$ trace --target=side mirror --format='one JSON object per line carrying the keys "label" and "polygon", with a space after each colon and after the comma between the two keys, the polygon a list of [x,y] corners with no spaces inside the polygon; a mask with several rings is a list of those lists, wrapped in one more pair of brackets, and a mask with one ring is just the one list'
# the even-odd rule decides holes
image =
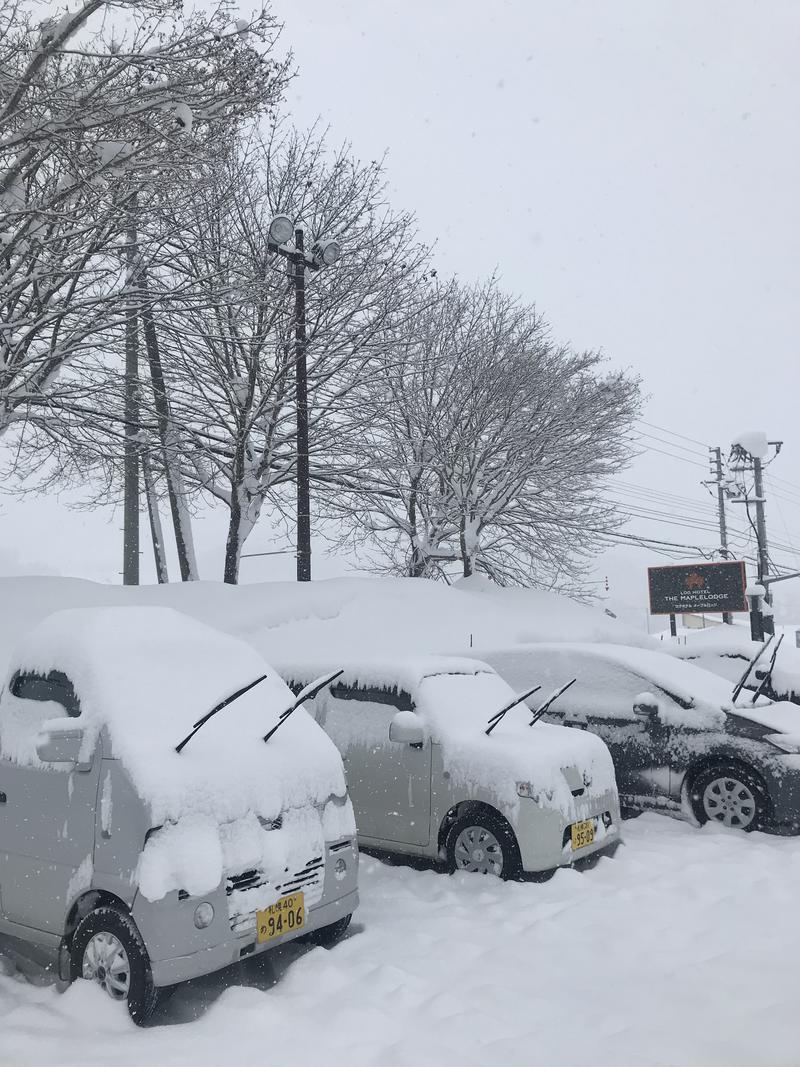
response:
{"label": "side mirror", "polygon": [[400,711],[392,719],[389,726],[389,740],[393,742],[402,743],[418,747],[422,746],[426,738],[425,728],[416,714],[410,711]]}
{"label": "side mirror", "polygon": [[647,723],[657,720],[660,710],[660,705],[658,699],[651,693],[646,692],[638,695],[635,699],[633,705],[634,716]]}
{"label": "side mirror", "polygon": [[69,763],[74,764],[77,770],[84,771],[89,770],[92,764],[91,755],[88,760],[81,761],[80,755],[84,737],[83,730],[73,728],[60,730],[58,729],[45,731],[37,742],[36,751],[40,761],[47,763]]}

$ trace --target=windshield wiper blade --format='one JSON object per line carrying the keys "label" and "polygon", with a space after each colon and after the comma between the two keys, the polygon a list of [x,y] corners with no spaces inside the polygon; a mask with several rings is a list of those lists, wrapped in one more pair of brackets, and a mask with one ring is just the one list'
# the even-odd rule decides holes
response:
{"label": "windshield wiper blade", "polygon": [[267,678],[266,673],[252,682],[233,693],[218,704],[202,717],[195,722],[192,730],[175,748],[176,753],[180,753],[189,741],[202,727],[205,723],[235,700]]}
{"label": "windshield wiper blade", "polygon": [[529,726],[533,726],[546,712],[555,701],[559,697],[577,681],[577,678],[574,678],[552,693],[543,704],[540,705],[533,714]]}
{"label": "windshield wiper blade", "polygon": [[294,703],[280,714],[277,723],[263,736],[263,741],[267,742],[274,734],[301,705],[307,701],[314,698],[321,690],[334,681],[344,673],[344,669],[340,669],[314,681],[300,691]]}
{"label": "windshield wiper blade", "polygon": [[768,669],[761,681],[752,698],[751,703],[755,704],[756,700],[759,698],[767,684],[771,682],[772,673],[775,665],[778,652],[785,635],[781,634],[777,641],[773,650]]}
{"label": "windshield wiper blade", "polygon": [[766,643],[760,648],[756,654],[750,661],[745,671],[734,688],[732,696],[732,702],[734,705],[746,683],[750,673],[762,655],[770,646],[774,638],[774,633]]}
{"label": "windshield wiper blade", "polygon": [[506,713],[525,700],[542,687],[538,684],[537,686],[518,696],[488,719],[488,726],[484,733],[488,736],[504,717]]}

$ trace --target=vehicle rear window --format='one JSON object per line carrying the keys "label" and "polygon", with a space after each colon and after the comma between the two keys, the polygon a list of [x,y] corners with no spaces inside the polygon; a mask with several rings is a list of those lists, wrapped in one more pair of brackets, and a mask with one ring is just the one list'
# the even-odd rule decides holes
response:
{"label": "vehicle rear window", "polygon": [[80,704],[71,681],[62,671],[52,670],[47,675],[34,672],[19,672],[13,677],[9,687],[11,694],[18,698],[42,702],[53,701],[62,705],[69,717],[78,717],[81,713]]}

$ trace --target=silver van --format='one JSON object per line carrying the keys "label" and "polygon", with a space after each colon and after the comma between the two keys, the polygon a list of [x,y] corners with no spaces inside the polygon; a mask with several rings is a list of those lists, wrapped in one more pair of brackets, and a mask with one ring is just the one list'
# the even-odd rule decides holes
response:
{"label": "silver van", "polygon": [[[361,845],[445,861],[451,871],[462,870],[510,878],[526,872],[543,872],[570,864],[620,842],[620,812],[612,760],[606,745],[597,737],[540,722],[492,668],[474,660],[445,657],[422,657],[415,659],[345,663],[342,674],[309,704],[309,710],[343,755]],[[276,665],[293,690],[299,691],[325,664],[282,661]]]}
{"label": "silver van", "polygon": [[149,1018],[163,990],[303,935],[330,944],[343,933],[358,902],[355,824],[339,753],[304,710],[295,696],[251,646],[167,608],[130,608],[61,611],[47,618],[25,637],[15,651],[0,698],[0,949],[35,960],[66,981],[81,977],[97,981],[114,1000],[125,1001],[137,1024]]}

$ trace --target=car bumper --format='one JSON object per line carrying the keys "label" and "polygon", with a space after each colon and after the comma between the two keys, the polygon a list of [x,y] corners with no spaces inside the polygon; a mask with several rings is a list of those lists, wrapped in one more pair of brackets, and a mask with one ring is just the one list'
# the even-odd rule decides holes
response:
{"label": "car bumper", "polygon": [[[578,801],[567,815],[560,811],[540,807],[533,800],[520,799],[520,815],[515,828],[524,872],[533,873],[548,871],[561,866],[568,866],[604,850],[614,849],[621,840],[621,821],[618,795],[614,792],[610,792]],[[590,819],[594,824],[594,839],[592,843],[577,849],[572,848],[571,825]]]}
{"label": "car bumper", "polygon": [[151,969],[155,986],[160,987],[174,985],[222,969],[250,956],[259,954],[279,945],[330,925],[350,914],[357,908],[359,900],[357,889],[329,902],[323,902],[308,911],[307,920],[301,931],[289,933],[263,944],[257,943],[254,929],[223,942],[185,955],[151,961]]}

